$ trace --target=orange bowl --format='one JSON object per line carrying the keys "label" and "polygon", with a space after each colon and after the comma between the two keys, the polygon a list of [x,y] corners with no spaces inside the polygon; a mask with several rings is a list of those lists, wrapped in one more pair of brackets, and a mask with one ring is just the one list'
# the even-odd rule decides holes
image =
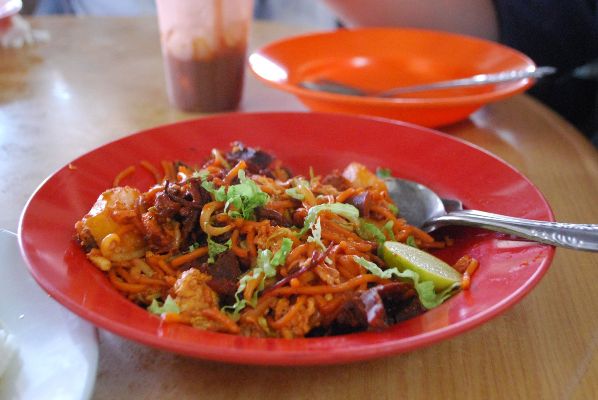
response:
{"label": "orange bowl", "polygon": [[377,28],[343,29],[330,32],[310,34],[284,39],[270,44],[252,53],[249,58],[250,69],[259,79],[275,88],[294,94],[308,107],[315,111],[370,115],[396,119],[430,127],[442,126],[464,119],[485,104],[503,99],[526,90],[533,84],[533,79],[523,79],[513,82],[467,88],[457,88],[423,92],[391,98],[361,97],[308,90],[297,85],[302,81],[324,79],[332,80],[367,90],[380,91],[394,87],[467,77],[479,74],[535,68],[534,62],[520,52],[496,43],[471,37],[443,32],[413,29]]}

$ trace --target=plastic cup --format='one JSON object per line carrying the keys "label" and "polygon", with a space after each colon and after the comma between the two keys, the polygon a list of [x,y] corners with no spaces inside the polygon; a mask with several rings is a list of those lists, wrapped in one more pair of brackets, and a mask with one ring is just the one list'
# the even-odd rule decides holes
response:
{"label": "plastic cup", "polygon": [[191,112],[214,112],[234,110],[238,107],[242,93],[249,28],[253,13],[253,0],[156,0],[161,39],[161,45],[169,100],[172,105],[181,110]]}

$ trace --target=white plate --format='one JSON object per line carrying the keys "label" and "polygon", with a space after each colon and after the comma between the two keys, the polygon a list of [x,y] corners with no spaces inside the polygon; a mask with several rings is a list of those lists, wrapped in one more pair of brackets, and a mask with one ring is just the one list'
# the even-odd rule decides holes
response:
{"label": "white plate", "polygon": [[21,10],[22,6],[22,0],[0,0],[0,19],[13,15],[17,13]]}
{"label": "white plate", "polygon": [[18,350],[8,369],[0,379],[0,399],[62,399],[88,399],[91,395],[95,381],[98,356],[98,346],[97,333],[94,327],[68,311],[52,299],[37,285],[29,274],[21,257],[16,235],[4,230],[0,230],[0,319],[8,332],[14,336]]}

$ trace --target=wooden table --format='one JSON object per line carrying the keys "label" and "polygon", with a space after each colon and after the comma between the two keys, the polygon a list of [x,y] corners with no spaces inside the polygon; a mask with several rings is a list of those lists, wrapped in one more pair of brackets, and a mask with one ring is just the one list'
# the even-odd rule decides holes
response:
{"label": "wooden table", "polygon": [[[443,398],[476,399],[494,398],[583,399],[598,398],[598,254],[558,249],[551,269],[536,289],[512,310],[476,329],[447,341],[403,355],[348,365],[301,368],[235,366],[194,360],[144,347],[103,331],[99,332],[100,358],[94,399],[141,398],[145,399],[196,398],[226,399],[245,398],[276,399],[314,398],[337,399]],[[125,19],[101,18],[40,18],[32,21],[37,28],[48,30],[52,36],[50,43],[22,50],[0,50],[0,172],[2,177],[0,227],[16,231],[20,211],[33,190],[48,174],[83,153],[109,141],[148,127],[195,116],[172,110],[166,101],[156,22],[153,18]],[[552,112],[527,96],[521,95],[482,109],[466,121],[442,130],[489,150],[521,170],[544,193],[560,221],[598,223],[598,153],[583,136]],[[261,86],[251,75],[247,79],[242,111],[305,110],[292,96]],[[252,34],[252,48],[278,38],[303,32],[310,29],[256,22]]]}

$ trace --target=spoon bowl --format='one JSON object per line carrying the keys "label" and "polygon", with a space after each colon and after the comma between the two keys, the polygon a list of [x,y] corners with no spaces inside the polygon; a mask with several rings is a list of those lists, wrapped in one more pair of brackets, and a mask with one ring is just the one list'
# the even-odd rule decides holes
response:
{"label": "spoon bowl", "polygon": [[419,183],[403,179],[395,178],[387,178],[385,180],[389,193],[399,210],[400,216],[406,220],[408,224],[421,228],[430,219],[439,217],[448,214],[441,198],[437,194],[427,187]]}
{"label": "spoon bowl", "polygon": [[428,187],[419,183],[399,178],[386,178],[385,182],[389,191],[389,195],[398,207],[400,216],[410,224],[429,232],[445,226],[454,225],[471,226],[509,234],[541,243],[573,249],[598,252],[598,224],[576,224],[530,220],[474,210],[464,210],[459,200],[443,199]]}

